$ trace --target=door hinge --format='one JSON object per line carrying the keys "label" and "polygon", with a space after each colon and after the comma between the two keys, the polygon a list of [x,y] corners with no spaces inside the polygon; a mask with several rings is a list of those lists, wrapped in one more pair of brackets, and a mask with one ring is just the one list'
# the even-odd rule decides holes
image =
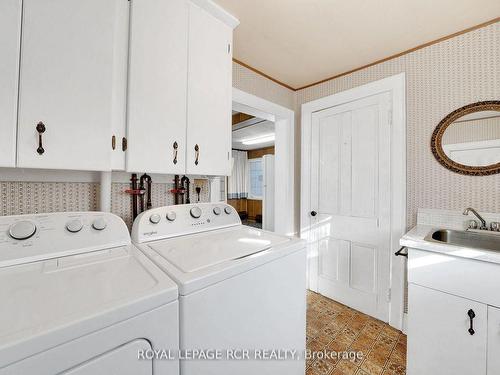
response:
{"label": "door hinge", "polygon": [[230,159],[230,153],[229,152],[227,153],[228,159],[229,161]]}
{"label": "door hinge", "polygon": [[386,298],[387,302],[391,302],[391,290],[390,287],[387,291],[387,293]]}
{"label": "door hinge", "polygon": [[228,55],[231,51],[231,46],[232,45],[228,44]]}

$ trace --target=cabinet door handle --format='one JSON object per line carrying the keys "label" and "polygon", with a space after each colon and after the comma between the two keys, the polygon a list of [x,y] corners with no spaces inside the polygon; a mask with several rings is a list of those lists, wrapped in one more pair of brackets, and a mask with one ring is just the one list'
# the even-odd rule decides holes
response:
{"label": "cabinet door handle", "polygon": [[175,141],[173,144],[174,155],[173,164],[177,164],[178,150],[178,143]]}
{"label": "cabinet door handle", "polygon": [[471,309],[469,309],[467,314],[468,314],[470,321],[470,329],[469,327],[468,332],[471,334],[469,335],[473,335],[475,334],[475,330],[473,328],[473,320],[475,317],[476,316],[473,310]]}
{"label": "cabinet door handle", "polygon": [[43,147],[42,140],[42,135],[46,130],[46,128],[43,122],[40,122],[36,125],[36,129],[38,133],[38,144],[37,153],[40,155],[42,155],[45,151]]}
{"label": "cabinet door handle", "polygon": [[316,217],[317,213],[316,211],[312,211],[311,210],[310,215],[314,217],[315,215]]}
{"label": "cabinet door handle", "polygon": [[194,148],[195,152],[195,165],[198,165],[199,161],[199,156],[200,154],[199,149],[200,149],[198,144],[196,144]]}

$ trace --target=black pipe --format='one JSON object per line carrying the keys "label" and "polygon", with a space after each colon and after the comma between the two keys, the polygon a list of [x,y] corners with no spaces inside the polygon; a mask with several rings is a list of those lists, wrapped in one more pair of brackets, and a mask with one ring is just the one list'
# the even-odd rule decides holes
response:
{"label": "black pipe", "polygon": [[135,192],[137,189],[137,174],[133,173],[131,179],[132,200],[132,218],[134,221],[138,214],[137,211],[137,194],[135,194]]}
{"label": "black pipe", "polygon": [[[142,191],[146,190],[147,199],[146,204],[146,209],[150,209],[152,207],[151,198],[151,192],[152,178],[148,175],[145,173],[141,176],[140,181],[140,188]],[[140,201],[140,209],[142,213],[144,210],[144,194],[141,194]],[[147,190],[144,185],[144,184],[145,180],[147,184]]]}
{"label": "black pipe", "polygon": [[179,191],[178,193],[179,187],[179,175],[175,175],[174,178],[174,204],[177,205],[179,204]]}
{"label": "black pipe", "polygon": [[184,195],[183,198],[183,203],[189,204],[190,202],[190,192],[189,194],[190,186],[190,179],[186,176],[184,175],[181,180],[181,184],[184,190],[185,197],[185,203],[184,200]]}

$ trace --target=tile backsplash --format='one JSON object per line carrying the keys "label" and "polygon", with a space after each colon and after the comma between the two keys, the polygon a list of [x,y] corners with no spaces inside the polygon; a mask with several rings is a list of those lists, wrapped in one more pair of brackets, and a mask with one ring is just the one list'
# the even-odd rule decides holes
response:
{"label": "tile backsplash", "polygon": [[[0,182],[0,216],[10,215],[72,211],[94,211],[99,209],[99,183],[49,182]],[[130,184],[114,182],[112,186],[111,201],[111,211],[122,218],[130,228],[132,224],[131,196],[124,191],[130,188]],[[174,196],[170,191],[173,187],[173,183],[152,183],[152,205],[156,207],[174,204]],[[209,202],[209,187],[208,180],[202,179],[194,179],[190,185],[190,194],[191,202],[196,202],[197,198],[195,187],[199,185],[202,189],[200,195],[200,202]]]}

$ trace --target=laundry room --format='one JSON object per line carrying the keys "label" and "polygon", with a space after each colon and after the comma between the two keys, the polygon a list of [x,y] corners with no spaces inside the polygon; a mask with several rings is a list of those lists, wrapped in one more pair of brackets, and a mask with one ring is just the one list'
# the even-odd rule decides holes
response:
{"label": "laundry room", "polygon": [[496,0],[453,0],[409,2],[242,0],[0,0],[0,299],[0,375],[234,375],[500,375],[500,296],[500,121],[500,3]]}

